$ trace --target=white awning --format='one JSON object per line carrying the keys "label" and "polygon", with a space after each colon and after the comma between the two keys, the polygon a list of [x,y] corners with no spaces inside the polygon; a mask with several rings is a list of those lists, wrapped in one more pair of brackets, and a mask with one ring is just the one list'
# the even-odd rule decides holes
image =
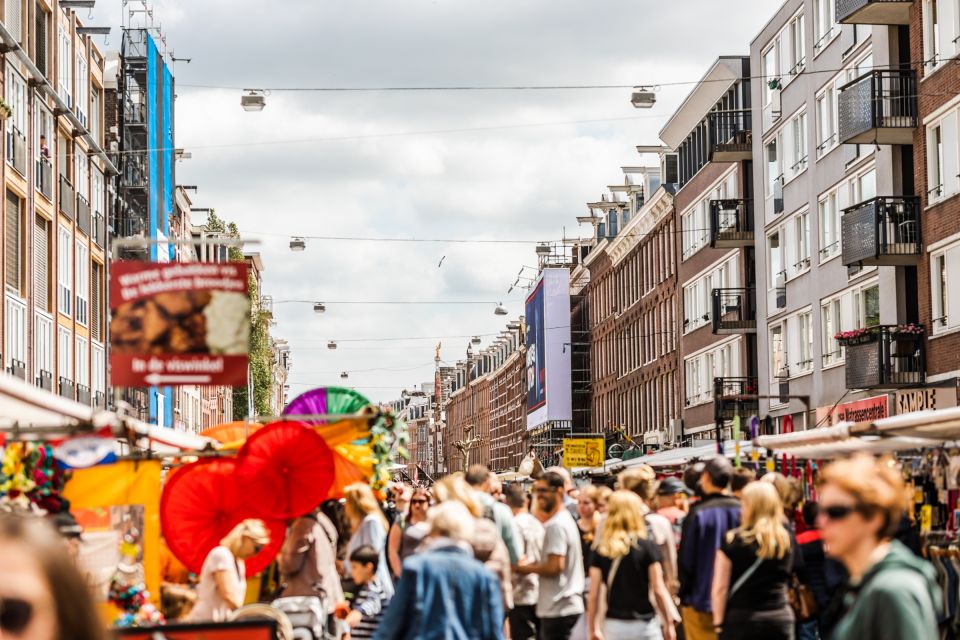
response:
{"label": "white awning", "polygon": [[[711,459],[717,455],[717,449],[715,444],[711,443],[694,447],[681,447],[623,461],[618,464],[607,467],[610,471],[615,473],[625,469],[646,464],[654,468],[681,466],[694,461]],[[736,443],[732,441],[724,441],[724,453],[726,457],[733,458],[736,454]],[[753,444],[747,441],[740,441],[740,454],[743,458],[753,450]]]}
{"label": "white awning", "polygon": [[755,439],[756,444],[761,447],[779,450],[785,448],[839,442],[850,439],[850,429],[854,423],[842,422],[834,426],[818,428],[769,436],[760,436]]}
{"label": "white awning", "polygon": [[96,410],[88,406],[49,392],[4,372],[0,377],[0,432],[17,433],[25,439],[51,439],[68,436],[80,428],[97,429],[110,426],[118,437],[125,437],[131,430],[137,437],[137,446],[160,453],[201,450],[214,441],[208,438],[185,432],[150,424],[111,412]]}
{"label": "white awning", "polygon": [[871,422],[858,424],[852,429],[852,433],[865,432],[886,435],[906,436],[941,441],[951,441],[960,439],[960,406],[950,408],[919,411],[881,419]]}

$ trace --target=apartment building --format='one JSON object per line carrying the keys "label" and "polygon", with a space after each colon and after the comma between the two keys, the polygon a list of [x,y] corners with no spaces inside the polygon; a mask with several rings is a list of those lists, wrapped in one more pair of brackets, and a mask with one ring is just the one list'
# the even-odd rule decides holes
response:
{"label": "apartment building", "polygon": [[960,196],[960,124],[960,65],[956,62],[960,49],[960,0],[916,0],[899,4],[909,6],[910,58],[918,78],[917,105],[918,126],[914,131],[913,145],[914,155],[913,170],[919,203],[922,250],[918,272],[919,318],[928,331],[926,346],[926,379],[928,384],[944,388],[945,392],[930,396],[938,399],[937,407],[951,406],[957,402],[957,381],[960,374]]}
{"label": "apartment building", "polygon": [[[916,126],[916,72],[911,68],[909,39],[903,2],[787,0],[750,45],[750,73],[763,79],[752,84],[753,122],[760,126],[753,139],[755,206],[758,339],[762,356],[758,362],[760,414],[772,417],[766,426],[775,432],[812,427],[832,421],[831,411],[841,411],[850,402],[866,402],[886,389],[923,383],[923,337],[897,328],[919,321],[917,298],[917,264],[921,253],[912,148]],[[849,343],[839,335],[865,334]],[[878,408],[886,405],[885,396],[874,401]]]}
{"label": "apartment building", "polygon": [[[660,186],[660,169],[628,169],[624,189],[627,205],[622,207],[615,235],[606,237],[592,249],[584,261],[590,272],[592,348],[595,375],[592,384],[596,390],[592,412],[594,434],[622,430],[628,435],[661,445],[671,439],[668,433],[679,413],[679,365],[676,331],[678,311],[675,238],[677,227],[673,204],[672,185]],[[603,231],[609,233],[615,210],[609,208]],[[637,174],[642,174],[643,180],[631,180]]]}
{"label": "apartment building", "polygon": [[521,320],[509,324],[492,346],[494,353],[493,370],[491,377],[490,437],[491,441],[489,467],[495,471],[513,470],[517,468],[525,454],[526,418],[526,365],[525,328]]}
{"label": "apartment building", "polygon": [[471,347],[468,347],[467,360],[457,363],[457,373],[445,408],[446,422],[446,431],[444,435],[445,457],[449,472],[465,471],[470,464],[490,464],[490,454],[491,378],[485,355],[475,356]]}
{"label": "apartment building", "polygon": [[1,166],[5,193],[2,235],[3,258],[2,321],[2,360],[6,371],[59,395],[99,408],[107,407],[106,338],[106,221],[109,217],[107,183],[116,170],[103,150],[104,115],[103,56],[88,36],[82,33],[83,25],[74,11],[47,0],[6,0],[0,35],[6,50],[3,59],[3,98],[6,103],[4,161]]}
{"label": "apartment building", "polygon": [[664,155],[665,183],[675,185],[674,204],[678,233],[674,234],[677,269],[678,314],[673,329],[679,333],[679,357],[682,362],[681,394],[683,423],[677,438],[712,438],[734,415],[756,410],[755,403],[729,397],[756,393],[756,370],[757,294],[755,274],[753,211],[755,207],[752,144],[754,130],[749,57],[729,56],[718,58],[661,130],[660,136],[670,151]]}

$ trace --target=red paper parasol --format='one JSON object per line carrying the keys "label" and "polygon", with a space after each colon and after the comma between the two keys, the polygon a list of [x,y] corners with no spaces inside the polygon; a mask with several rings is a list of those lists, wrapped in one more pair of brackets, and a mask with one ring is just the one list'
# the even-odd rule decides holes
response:
{"label": "red paper parasol", "polygon": [[[233,458],[219,458],[198,461],[182,467],[170,476],[165,485],[160,503],[161,529],[166,542],[172,553],[193,573],[200,574],[206,556],[238,523],[247,518],[255,517],[250,511],[235,482],[237,463]],[[285,536],[285,522],[281,520],[264,520],[271,534],[271,541],[256,556],[246,559],[246,573],[250,577],[263,570],[278,553]]]}
{"label": "red paper parasol", "polygon": [[273,519],[287,519],[300,516],[313,510],[327,497],[334,478],[333,453],[323,438],[310,428],[296,422],[279,422],[264,427],[248,438],[238,455],[236,481],[245,502],[262,517]]}

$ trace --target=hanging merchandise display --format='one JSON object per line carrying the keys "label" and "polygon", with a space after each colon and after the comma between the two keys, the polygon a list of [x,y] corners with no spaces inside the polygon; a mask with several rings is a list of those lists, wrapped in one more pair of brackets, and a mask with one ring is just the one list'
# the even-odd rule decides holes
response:
{"label": "hanging merchandise display", "polygon": [[2,450],[2,466],[0,466],[0,505],[10,509],[26,510],[37,509],[50,513],[60,513],[63,509],[62,493],[67,477],[64,472],[55,462],[53,449],[49,444],[29,442],[9,442]]}

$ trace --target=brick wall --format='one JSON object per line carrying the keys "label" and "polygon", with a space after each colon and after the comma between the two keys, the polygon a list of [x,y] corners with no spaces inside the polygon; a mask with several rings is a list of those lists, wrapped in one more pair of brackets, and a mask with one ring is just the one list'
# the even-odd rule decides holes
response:
{"label": "brick wall", "polygon": [[[928,209],[928,192],[926,144],[926,130],[922,123],[924,118],[960,94],[960,62],[955,60],[944,65],[925,78],[926,70],[922,64],[916,64],[918,79],[918,99],[920,124],[914,134],[914,177],[916,190],[921,202],[921,226],[923,242],[926,248],[940,240],[960,232],[960,196],[955,196]],[[931,376],[960,370],[960,332],[932,339],[927,342],[927,375]],[[929,254],[925,252],[918,267],[918,281],[920,320],[930,331],[933,325],[930,262]],[[924,60],[921,0],[915,0],[911,13],[910,36],[911,49],[910,58],[915,62]]]}

